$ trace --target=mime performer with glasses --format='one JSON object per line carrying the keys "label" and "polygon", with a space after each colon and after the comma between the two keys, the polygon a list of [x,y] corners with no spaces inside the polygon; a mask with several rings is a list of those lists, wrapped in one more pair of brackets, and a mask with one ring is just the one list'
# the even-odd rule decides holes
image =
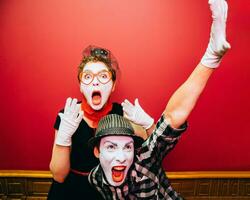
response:
{"label": "mime performer with glasses", "polygon": [[[89,197],[96,200],[103,199],[90,185],[88,181],[88,175],[91,169],[98,165],[99,161],[93,154],[87,143],[90,138],[94,137],[96,128],[99,121],[102,117],[108,114],[114,114],[123,115],[123,110],[121,104],[110,101],[110,95],[115,90],[115,86],[119,70],[118,63],[113,54],[107,49],[98,46],[90,45],[83,50],[83,58],[78,68],[78,76],[80,90],[83,95],[81,101],[69,97],[66,101],[65,108],[59,112],[54,125],[55,131],[55,137],[50,164],[50,169],[53,176],[53,181],[48,196],[48,200],[64,200],[85,199]],[[140,108],[140,123],[136,122],[139,126],[134,125],[136,132],[140,137],[145,138],[152,132],[151,128],[154,122],[152,118]]]}

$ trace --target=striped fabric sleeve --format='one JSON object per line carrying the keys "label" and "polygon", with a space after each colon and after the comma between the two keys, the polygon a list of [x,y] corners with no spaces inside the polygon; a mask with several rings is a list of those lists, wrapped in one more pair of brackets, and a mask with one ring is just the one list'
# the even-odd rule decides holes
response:
{"label": "striped fabric sleeve", "polygon": [[138,161],[140,162],[149,169],[154,171],[158,170],[159,167],[161,167],[162,161],[167,154],[174,148],[177,143],[179,139],[181,134],[185,131],[187,127],[187,123],[184,123],[179,129],[175,129],[171,127],[165,118],[163,114],[160,119],[158,121],[155,129],[148,139],[144,142],[141,149],[139,149],[139,153],[137,156]]}

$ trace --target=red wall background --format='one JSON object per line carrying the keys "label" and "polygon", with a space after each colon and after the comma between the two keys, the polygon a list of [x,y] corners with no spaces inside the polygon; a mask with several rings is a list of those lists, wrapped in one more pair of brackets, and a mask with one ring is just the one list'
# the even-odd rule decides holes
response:
{"label": "red wall background", "polygon": [[[72,1],[62,0],[1,0],[0,5],[0,65],[1,87],[0,110],[0,169],[19,169],[48,170],[54,136],[53,124],[58,110],[62,108],[67,96],[81,98],[76,75],[82,49],[89,44],[99,45],[111,49],[119,61],[122,73],[121,79],[112,98],[120,103],[125,97],[131,100],[138,97],[143,108],[157,120],[171,95],[188,76],[198,63],[206,48],[209,36],[210,26],[210,13],[206,0],[135,0],[118,1],[114,0],[76,0]],[[232,48],[225,57],[220,67],[212,77],[206,89],[189,119],[189,128],[175,149],[164,161],[164,165],[168,171],[202,170],[250,170],[249,132],[250,91],[249,87],[250,67],[249,47],[250,43],[250,5],[248,0],[235,1],[229,0],[228,35]]]}

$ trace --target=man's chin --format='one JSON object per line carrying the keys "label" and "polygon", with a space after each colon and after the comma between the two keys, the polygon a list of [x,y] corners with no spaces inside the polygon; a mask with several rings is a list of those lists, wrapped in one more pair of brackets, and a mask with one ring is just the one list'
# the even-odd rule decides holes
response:
{"label": "man's chin", "polygon": [[117,182],[116,183],[113,179],[112,183],[109,184],[113,186],[115,186],[113,187],[119,186],[123,184],[124,180]]}

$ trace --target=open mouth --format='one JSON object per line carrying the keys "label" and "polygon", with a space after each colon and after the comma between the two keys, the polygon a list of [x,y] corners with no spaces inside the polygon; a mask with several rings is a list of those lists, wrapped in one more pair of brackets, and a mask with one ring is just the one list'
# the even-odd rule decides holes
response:
{"label": "open mouth", "polygon": [[124,179],[126,166],[114,166],[112,169],[112,178],[114,182],[120,182]]}
{"label": "open mouth", "polygon": [[99,105],[101,102],[101,95],[100,91],[94,91],[92,94],[92,101],[94,105]]}

